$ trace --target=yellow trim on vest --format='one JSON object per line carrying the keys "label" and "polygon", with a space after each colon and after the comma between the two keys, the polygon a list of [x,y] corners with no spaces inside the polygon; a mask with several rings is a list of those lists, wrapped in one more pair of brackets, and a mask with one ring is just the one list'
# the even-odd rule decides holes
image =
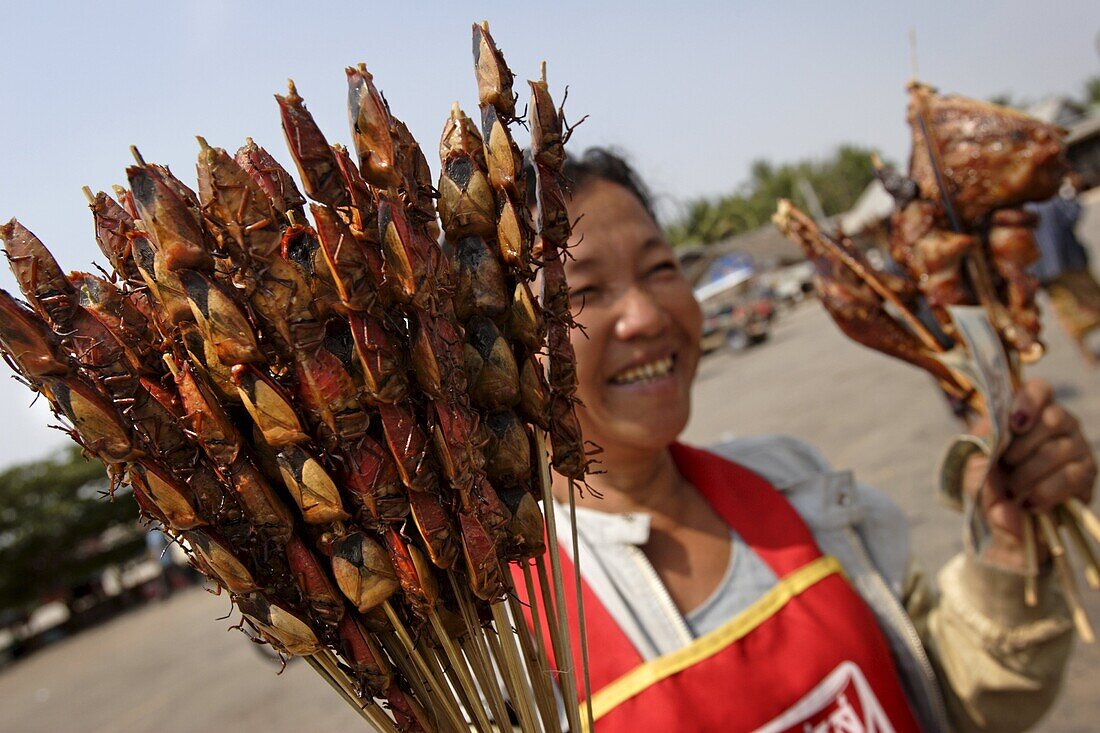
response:
{"label": "yellow trim on vest", "polygon": [[[841,564],[833,556],[823,556],[782,577],[772,589],[746,609],[721,627],[695,640],[683,648],[639,665],[592,695],[593,720],[598,720],[619,705],[642,692],[649,687],[714,655],[751,632],[777,613],[791,600],[831,574],[844,574]],[[581,703],[582,723],[587,731],[587,703]]]}

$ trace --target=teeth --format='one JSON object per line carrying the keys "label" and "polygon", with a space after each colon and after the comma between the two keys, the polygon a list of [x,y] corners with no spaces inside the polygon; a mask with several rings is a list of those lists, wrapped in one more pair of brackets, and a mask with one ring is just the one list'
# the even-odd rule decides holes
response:
{"label": "teeth", "polygon": [[673,357],[666,357],[650,363],[629,369],[619,373],[612,378],[612,382],[619,384],[628,384],[661,377],[667,375],[673,368]]}

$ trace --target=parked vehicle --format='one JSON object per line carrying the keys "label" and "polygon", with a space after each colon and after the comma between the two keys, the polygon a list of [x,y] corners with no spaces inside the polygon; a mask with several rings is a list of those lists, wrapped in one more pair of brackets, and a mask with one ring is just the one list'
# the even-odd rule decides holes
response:
{"label": "parked vehicle", "polygon": [[760,292],[738,302],[724,304],[711,308],[704,307],[704,320],[702,346],[704,353],[716,350],[724,346],[734,351],[741,351],[751,346],[764,342],[768,337],[771,324],[776,314],[775,298],[766,292]]}
{"label": "parked vehicle", "polygon": [[774,290],[762,274],[758,272],[750,257],[736,253],[725,256],[714,263],[694,292],[703,310],[704,324],[701,344],[704,353],[715,350],[724,346],[736,352],[767,340],[770,325],[776,315],[778,301]]}

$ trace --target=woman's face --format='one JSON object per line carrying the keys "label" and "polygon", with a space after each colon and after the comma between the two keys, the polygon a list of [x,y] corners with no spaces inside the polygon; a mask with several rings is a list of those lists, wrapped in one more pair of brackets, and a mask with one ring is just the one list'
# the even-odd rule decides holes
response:
{"label": "woman's face", "polygon": [[599,179],[580,188],[571,201],[570,216],[576,221],[566,266],[574,318],[585,330],[575,330],[572,339],[578,366],[578,396],[584,405],[578,411],[585,437],[607,449],[664,449],[686,426],[690,410],[690,390],[699,359],[702,314],[672,250],[656,223],[627,188]]}

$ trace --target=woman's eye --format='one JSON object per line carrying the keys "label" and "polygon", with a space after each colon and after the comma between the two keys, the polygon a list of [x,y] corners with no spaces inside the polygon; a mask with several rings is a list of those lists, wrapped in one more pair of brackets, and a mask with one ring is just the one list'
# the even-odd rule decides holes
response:
{"label": "woman's eye", "polygon": [[598,289],[593,286],[582,286],[584,287],[571,288],[569,294],[570,303],[574,306],[581,306],[586,302],[591,300],[598,294]]}
{"label": "woman's eye", "polygon": [[654,266],[647,272],[647,276],[662,275],[677,272],[678,269],[676,264],[671,261],[662,261]]}

